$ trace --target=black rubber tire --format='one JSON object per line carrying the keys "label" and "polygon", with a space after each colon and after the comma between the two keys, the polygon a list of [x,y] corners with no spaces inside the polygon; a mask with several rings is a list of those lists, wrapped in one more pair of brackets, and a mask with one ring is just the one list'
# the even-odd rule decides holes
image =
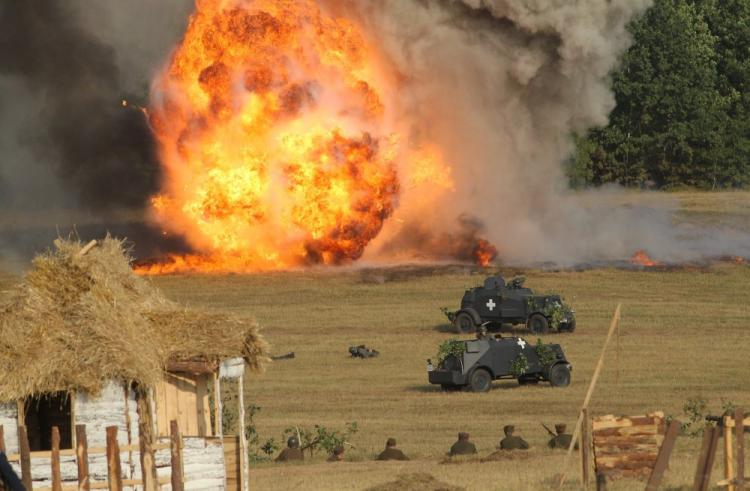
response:
{"label": "black rubber tire", "polygon": [[533,333],[538,335],[543,334],[547,334],[549,331],[549,323],[546,317],[539,313],[535,313],[530,316],[527,322],[527,326],[529,330]]}
{"label": "black rubber tire", "polygon": [[471,315],[465,312],[461,312],[455,317],[454,325],[456,332],[460,334],[473,332],[476,331],[476,325]]}
{"label": "black rubber tire", "polygon": [[472,373],[469,386],[473,392],[486,392],[490,390],[492,381],[492,378],[490,374],[486,369],[478,368]]}
{"label": "black rubber tire", "polygon": [[570,371],[566,365],[562,363],[552,366],[549,372],[549,377],[550,384],[554,387],[567,387],[570,383],[571,379],[571,375]]}
{"label": "black rubber tire", "polygon": [[565,329],[559,329],[562,331],[571,333],[575,331],[576,325],[576,321],[574,320],[573,319],[570,323],[566,324],[566,325]]}

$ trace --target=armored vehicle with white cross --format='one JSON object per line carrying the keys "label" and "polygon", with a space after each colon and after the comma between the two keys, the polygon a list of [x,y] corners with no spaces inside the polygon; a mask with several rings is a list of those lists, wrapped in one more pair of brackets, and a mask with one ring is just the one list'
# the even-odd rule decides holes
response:
{"label": "armored vehicle with white cross", "polygon": [[533,334],[544,334],[554,330],[558,332],[573,332],[576,325],[574,312],[562,299],[559,295],[537,295],[530,289],[523,286],[525,279],[518,276],[508,283],[499,275],[486,278],[483,285],[466,290],[461,302],[461,308],[456,311],[450,311],[446,308],[442,309],[458,333],[472,332],[482,326],[499,328],[504,323],[516,325],[524,323]]}
{"label": "armored vehicle with white cross", "polygon": [[428,379],[431,384],[438,384],[445,390],[458,390],[464,388],[477,392],[489,391],[493,380],[504,378],[516,378],[520,385],[533,384],[546,380],[554,387],[564,387],[570,384],[572,367],[559,344],[544,344],[539,341],[536,346],[532,346],[521,337],[504,337],[497,336],[468,340],[446,340],[439,348],[437,369],[432,366],[431,360],[428,361]]}

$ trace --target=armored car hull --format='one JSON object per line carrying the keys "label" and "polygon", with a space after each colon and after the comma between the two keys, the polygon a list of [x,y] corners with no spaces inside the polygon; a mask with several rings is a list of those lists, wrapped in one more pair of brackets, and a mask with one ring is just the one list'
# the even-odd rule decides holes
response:
{"label": "armored car hull", "polygon": [[567,360],[559,344],[552,344],[531,346],[525,339],[518,337],[503,337],[498,336],[490,338],[451,341],[450,352],[444,359],[440,360],[436,369],[428,370],[428,379],[430,383],[439,385],[445,390],[468,388],[477,392],[489,391],[493,380],[505,378],[516,378],[521,385],[545,381],[556,387],[564,387],[570,384],[572,366]]}

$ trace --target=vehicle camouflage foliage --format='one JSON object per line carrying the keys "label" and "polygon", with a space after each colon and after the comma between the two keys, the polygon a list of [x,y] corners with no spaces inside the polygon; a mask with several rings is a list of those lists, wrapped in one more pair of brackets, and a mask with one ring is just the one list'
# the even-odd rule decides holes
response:
{"label": "vehicle camouflage foliage", "polygon": [[559,344],[545,344],[538,340],[536,346],[532,346],[521,337],[504,337],[497,335],[493,337],[467,340],[446,340],[439,348],[437,369],[428,364],[428,379],[431,384],[439,384],[445,390],[458,390],[466,387],[476,392],[489,391],[493,379],[514,378],[518,380],[520,385],[533,384],[547,380],[553,387],[564,387],[570,384],[572,368]]}
{"label": "vehicle camouflage foliage", "polygon": [[565,304],[560,296],[555,294],[537,295],[529,288],[523,287],[525,277],[516,277],[508,283],[500,276],[492,276],[485,279],[484,285],[466,290],[461,302],[461,308],[456,311],[450,311],[446,308],[441,309],[459,333],[473,332],[481,325],[498,328],[505,323],[516,325],[525,323],[530,331],[536,334],[543,334],[553,330],[560,332],[574,332],[576,323],[573,309]]}

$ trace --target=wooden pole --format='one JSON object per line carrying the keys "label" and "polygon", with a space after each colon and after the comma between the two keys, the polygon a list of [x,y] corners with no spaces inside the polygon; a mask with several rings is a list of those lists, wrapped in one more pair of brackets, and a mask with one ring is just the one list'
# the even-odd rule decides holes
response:
{"label": "wooden pole", "polygon": [[122,481],[120,455],[119,445],[117,439],[117,434],[118,430],[117,426],[108,426],[106,429],[106,451],[107,459],[108,487],[109,491],[122,491]]}
{"label": "wooden pole", "polygon": [[217,436],[223,436],[222,408],[221,395],[221,380],[218,374],[214,374],[214,421],[216,426],[214,434]]}
{"label": "wooden pole", "polygon": [[565,473],[568,466],[569,459],[578,437],[583,417],[583,409],[587,408],[603,366],[604,362],[604,358],[608,345],[617,326],[619,325],[620,317],[621,304],[618,304],[612,318],[610,326],[599,358],[581,408],[577,422],[575,426],[570,445],[564,458],[562,473],[558,475],[556,489],[561,489],[564,484],[566,475]]}
{"label": "wooden pole", "polygon": [[182,446],[182,440],[179,431],[177,420],[170,420],[170,427],[171,471],[171,487],[172,491],[184,491],[184,476],[183,469]]}
{"label": "wooden pole", "polygon": [[736,491],[744,491],[745,487],[745,459],[744,442],[745,438],[744,433],[744,413],[741,408],[737,408],[734,415],[735,421],[735,433],[737,449],[736,454],[737,461],[736,478]]}
{"label": "wooden pole", "polygon": [[582,472],[582,479],[581,479],[583,490],[588,489],[590,478],[590,446],[589,427],[588,408],[582,409],[583,417],[581,431],[580,446],[579,444],[581,458]]}
{"label": "wooden pole", "polygon": [[237,379],[238,389],[238,400],[239,410],[238,414],[239,424],[239,439],[240,453],[239,457],[240,471],[240,481],[239,485],[240,491],[246,491],[248,488],[247,475],[248,471],[247,452],[248,454],[245,427],[245,413],[244,390],[244,373]]}
{"label": "wooden pole", "polygon": [[60,466],[60,435],[58,426],[53,426],[51,432],[51,483],[52,491],[62,491],[62,482]]}
{"label": "wooden pole", "polygon": [[660,484],[669,462],[670,457],[675,445],[676,440],[679,434],[681,426],[680,422],[676,420],[672,420],[667,430],[663,441],[659,450],[655,464],[650,476],[646,487],[646,491],[656,491]]}
{"label": "wooden pole", "polygon": [[141,473],[144,491],[156,491],[158,487],[156,468],[153,447],[154,440],[153,422],[150,398],[150,394],[147,388],[138,385],[134,387],[134,393],[137,405],[137,410],[138,418]]}
{"label": "wooden pole", "polygon": [[3,425],[0,425],[0,452],[6,453],[6,450],[4,438],[4,430]]}
{"label": "wooden pole", "polygon": [[[734,478],[735,477],[734,470],[734,453],[733,430],[727,425],[723,426],[724,448],[724,477],[728,480],[727,491],[735,491]],[[724,419],[728,420],[731,418],[727,417]]]}
{"label": "wooden pole", "polygon": [[18,436],[20,459],[22,477],[21,478],[23,484],[27,491],[29,491],[33,489],[31,470],[30,450],[26,428],[25,426],[18,426]]}
{"label": "wooden pole", "polygon": [[702,444],[693,484],[693,491],[707,491],[715,457],[720,432],[718,428],[712,426],[705,429],[703,436]]}
{"label": "wooden pole", "polygon": [[78,491],[90,491],[90,482],[88,466],[88,450],[86,430],[85,425],[76,425],[76,459],[78,474]]}

